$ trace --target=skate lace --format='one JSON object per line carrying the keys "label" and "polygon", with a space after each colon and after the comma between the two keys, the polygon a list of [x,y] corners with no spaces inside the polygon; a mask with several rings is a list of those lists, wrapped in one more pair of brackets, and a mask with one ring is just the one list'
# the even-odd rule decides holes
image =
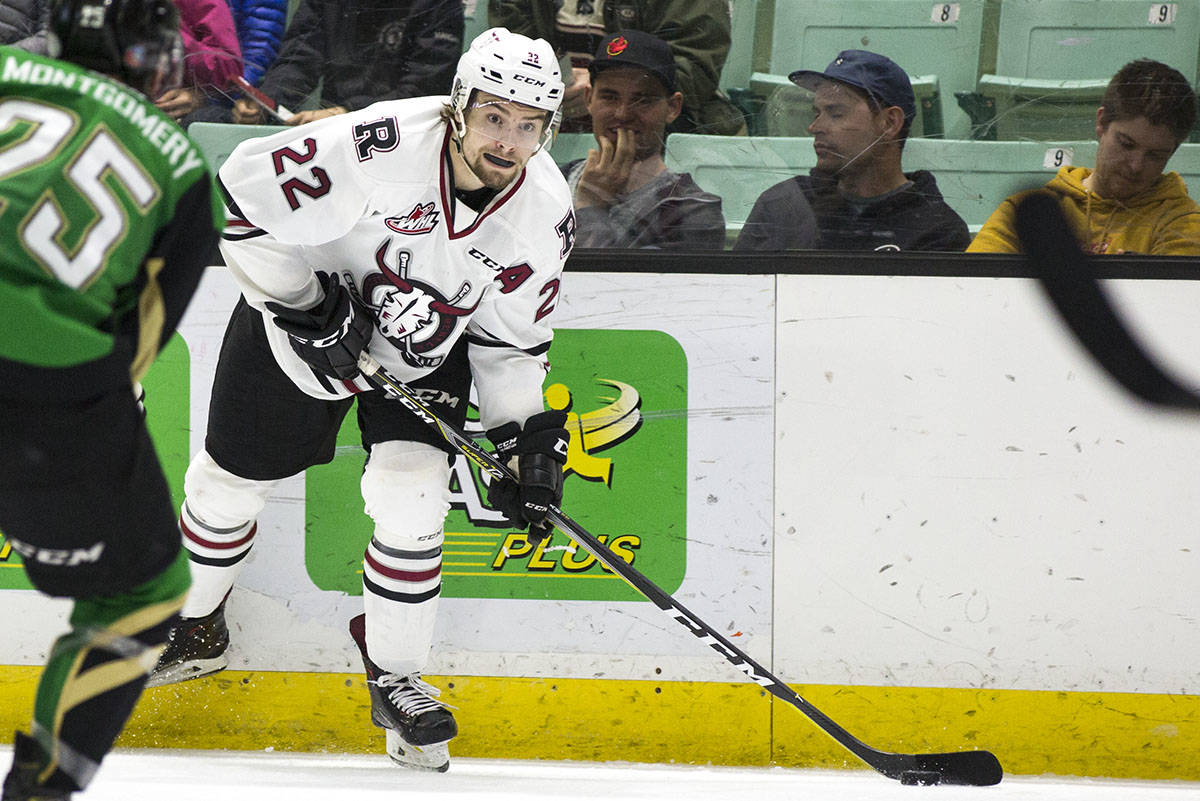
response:
{"label": "skate lace", "polygon": [[388,695],[389,702],[406,714],[415,715],[440,708],[454,709],[457,708],[438,699],[441,693],[440,689],[423,681],[418,674],[402,675],[391,673],[384,673],[374,683],[381,688],[393,688]]}

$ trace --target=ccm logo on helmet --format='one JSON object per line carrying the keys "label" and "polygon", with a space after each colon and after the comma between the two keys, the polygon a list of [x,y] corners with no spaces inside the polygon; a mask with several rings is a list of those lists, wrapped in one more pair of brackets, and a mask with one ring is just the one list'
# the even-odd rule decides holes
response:
{"label": "ccm logo on helmet", "polygon": [[545,81],[519,74],[513,74],[512,79],[518,81],[531,85],[541,87],[547,86],[546,85]]}

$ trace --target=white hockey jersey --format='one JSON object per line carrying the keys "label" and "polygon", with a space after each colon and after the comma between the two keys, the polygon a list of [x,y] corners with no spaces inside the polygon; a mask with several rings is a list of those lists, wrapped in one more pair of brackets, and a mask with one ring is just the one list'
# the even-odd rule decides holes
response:
{"label": "white hockey jersey", "polygon": [[317,398],[338,398],[371,387],[362,377],[347,383],[317,376],[295,353],[263,304],[271,300],[293,308],[311,308],[322,296],[314,271],[336,272],[376,317],[369,352],[396,377],[410,382],[436,369],[462,335],[467,334],[471,368],[485,429],[510,421],[521,422],[543,409],[542,388],[552,331],[549,318],[559,299],[562,266],[574,241],[575,222],[569,191],[549,153],[537,153],[517,178],[478,213],[454,199],[447,144],[450,131],[439,115],[446,98],[415,98],[382,103],[239,144],[219,171],[219,180],[233,204],[221,251],[248,302],[264,314],[268,339],[277,362],[300,389]]}

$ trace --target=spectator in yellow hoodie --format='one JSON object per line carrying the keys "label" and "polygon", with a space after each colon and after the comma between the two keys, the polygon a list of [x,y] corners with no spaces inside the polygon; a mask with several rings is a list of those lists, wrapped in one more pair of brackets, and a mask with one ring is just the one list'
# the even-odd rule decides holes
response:
{"label": "spectator in yellow hoodie", "polygon": [[[1163,173],[1169,159],[1191,131],[1197,115],[1197,99],[1187,79],[1175,69],[1153,60],[1139,59],[1123,66],[1109,83],[1096,117],[1098,145],[1095,168],[1062,167],[1044,189],[1056,196],[1084,249],[1097,254],[1131,253],[1165,255],[1195,255],[1200,253],[1200,207],[1188,195],[1185,183],[1176,172]],[[1014,224],[1016,204],[1027,192],[1008,197],[991,215],[968,248],[968,252],[1020,253]]]}

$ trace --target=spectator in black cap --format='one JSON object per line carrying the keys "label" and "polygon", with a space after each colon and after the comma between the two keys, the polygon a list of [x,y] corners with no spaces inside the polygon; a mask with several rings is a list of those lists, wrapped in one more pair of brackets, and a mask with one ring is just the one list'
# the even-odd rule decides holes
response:
{"label": "spectator in black cap", "polygon": [[649,33],[669,43],[676,66],[678,88],[683,94],[683,110],[670,127],[671,132],[740,135],[747,133],[743,116],[719,88],[720,76],[731,46],[731,0],[487,0],[489,26],[503,26],[513,32],[547,40],[571,67],[563,71],[567,86],[562,107],[564,132],[587,131],[585,95],[590,75],[586,67],[599,42],[612,35],[633,30]]}
{"label": "spectator in black cap", "polygon": [[667,171],[663,156],[667,126],[681,114],[682,96],[677,88],[675,66],[668,43],[641,31],[627,31],[604,38],[589,65],[590,83],[586,99],[597,147],[589,151],[588,158],[563,165],[563,172],[573,193],[577,218],[576,247],[657,248],[723,248],[725,227],[720,197],[702,191],[688,175]]}
{"label": "spectator in black cap", "polygon": [[903,172],[901,165],[902,152],[916,109],[911,83],[903,69],[885,56],[862,50],[841,51],[823,72],[802,69],[788,76],[794,83],[813,92],[815,118],[808,128],[814,139],[817,164],[808,176],[796,176],[766,190],[757,200],[735,245],[737,249],[778,250],[802,248],[887,251],[906,250],[963,251],[971,240],[966,223],[944,201],[930,171]]}

